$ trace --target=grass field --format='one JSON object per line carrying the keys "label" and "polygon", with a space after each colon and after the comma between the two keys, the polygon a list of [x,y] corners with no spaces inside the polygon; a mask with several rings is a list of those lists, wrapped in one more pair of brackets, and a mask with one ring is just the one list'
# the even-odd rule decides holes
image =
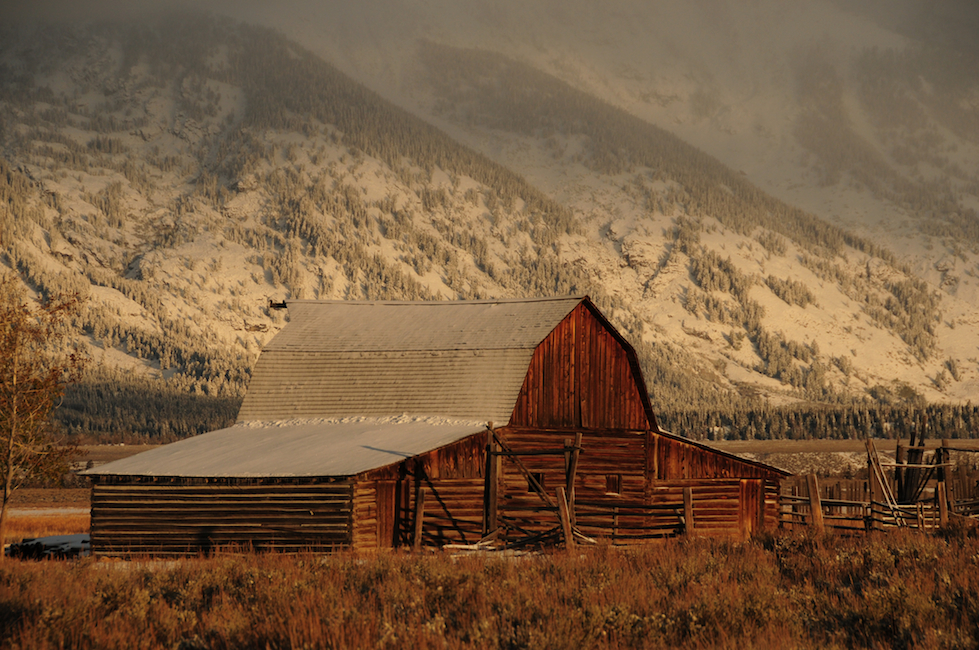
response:
{"label": "grass field", "polygon": [[769,535],[744,544],[698,539],[672,541],[627,552],[604,547],[536,555],[453,556],[447,553],[313,556],[227,555],[177,561],[7,561],[0,568],[0,647],[37,648],[441,648],[973,648],[979,645],[979,560],[975,540],[960,533],[941,537],[896,533],[849,539]]}
{"label": "grass field", "polygon": [[21,541],[22,539],[57,535],[63,535],[89,532],[90,524],[90,513],[62,512],[46,513],[42,511],[33,511],[29,514],[15,513],[8,521],[3,540],[4,544]]}

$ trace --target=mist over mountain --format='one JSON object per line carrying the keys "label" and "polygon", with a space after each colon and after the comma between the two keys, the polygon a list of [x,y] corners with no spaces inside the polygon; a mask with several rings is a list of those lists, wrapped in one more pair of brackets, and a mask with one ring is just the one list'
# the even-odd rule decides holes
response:
{"label": "mist over mountain", "polygon": [[[958,29],[976,15],[964,3],[827,2],[785,3],[547,3],[370,2],[338,7],[314,3],[189,3],[181,7],[38,4],[0,30],[0,229],[6,266],[17,270],[36,296],[75,290],[87,299],[76,326],[92,352],[94,371],[61,412],[73,431],[128,430],[174,438],[214,427],[232,415],[259,349],[285,322],[269,299],[462,299],[588,293],[637,346],[658,411],[803,403],[842,405],[969,401],[979,386],[979,279],[979,114],[976,53]],[[118,402],[144,400],[187,416],[138,421]]]}

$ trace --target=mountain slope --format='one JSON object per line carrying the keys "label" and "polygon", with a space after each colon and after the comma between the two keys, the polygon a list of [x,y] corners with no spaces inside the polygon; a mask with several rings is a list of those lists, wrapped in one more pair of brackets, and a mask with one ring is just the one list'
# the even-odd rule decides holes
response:
{"label": "mountain slope", "polygon": [[[874,238],[870,239],[765,193],[746,177],[660,128],[531,66],[497,54],[427,42],[416,49],[414,108],[429,115],[434,127],[386,101],[279,34],[220,18],[180,14],[154,22],[12,30],[0,40],[0,229],[8,266],[16,268],[38,295],[75,290],[87,297],[87,309],[76,325],[91,347],[103,387],[131,376],[166,379],[167,389],[223,396],[210,417],[227,417],[263,342],[281,326],[283,316],[267,303],[287,297],[338,299],[445,299],[588,293],[636,343],[657,409],[731,405],[733,395],[744,401],[851,403],[854,398],[968,400],[978,382],[971,345],[978,322],[976,310]],[[83,399],[75,399],[64,421],[78,429],[128,425],[95,422]],[[194,431],[179,427],[157,433],[185,435]]]}

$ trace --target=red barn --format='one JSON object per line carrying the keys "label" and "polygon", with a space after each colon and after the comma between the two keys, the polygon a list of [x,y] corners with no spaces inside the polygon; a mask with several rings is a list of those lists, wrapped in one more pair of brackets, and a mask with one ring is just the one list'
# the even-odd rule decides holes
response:
{"label": "red barn", "polygon": [[349,548],[364,550],[416,544],[487,543],[513,545],[607,538],[618,544],[684,532],[743,537],[778,524],[778,489],[785,472],[664,433],[657,425],[634,350],[587,297],[456,302],[357,302],[289,301],[290,322],[262,351],[235,425],[92,469],[92,548],[99,555],[184,554],[230,545],[283,550]]}

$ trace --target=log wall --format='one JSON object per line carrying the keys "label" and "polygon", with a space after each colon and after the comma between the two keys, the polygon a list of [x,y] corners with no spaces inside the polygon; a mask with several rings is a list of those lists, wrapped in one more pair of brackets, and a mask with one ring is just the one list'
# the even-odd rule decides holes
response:
{"label": "log wall", "polygon": [[199,555],[225,548],[240,547],[258,550],[296,552],[307,550],[320,551],[347,548],[351,543],[351,509],[352,487],[350,481],[325,481],[300,484],[215,482],[206,483],[106,482],[92,485],[92,553],[105,557]]}
{"label": "log wall", "polygon": [[414,543],[416,503],[420,489],[425,491],[421,544],[425,546],[443,546],[447,544],[472,544],[479,541],[483,534],[484,498],[484,482],[482,478],[476,479],[457,478],[434,481],[406,481],[406,499],[400,526],[401,545],[409,546]]}
{"label": "log wall", "polygon": [[772,530],[779,525],[779,485],[777,481],[766,481],[762,479],[689,479],[679,480],[656,481],[650,490],[649,503],[654,505],[682,503],[684,488],[691,488],[693,503],[693,534],[717,537],[747,538],[764,529]]}

